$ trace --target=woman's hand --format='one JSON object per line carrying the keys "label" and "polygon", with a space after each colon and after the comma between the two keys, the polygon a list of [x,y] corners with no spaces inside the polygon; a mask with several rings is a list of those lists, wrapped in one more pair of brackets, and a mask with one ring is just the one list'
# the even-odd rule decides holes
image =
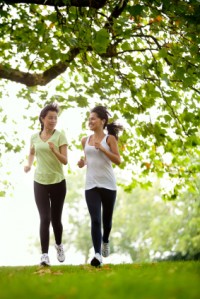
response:
{"label": "woman's hand", "polygon": [[82,156],[81,158],[78,162],[77,164],[79,168],[83,168],[85,165],[85,160]]}
{"label": "woman's hand", "polygon": [[97,150],[99,149],[102,150],[103,148],[103,147],[100,142],[95,142],[94,145]]}
{"label": "woman's hand", "polygon": [[30,171],[31,169],[31,167],[27,165],[28,166],[24,166],[24,172],[26,173]]}
{"label": "woman's hand", "polygon": [[27,165],[24,166],[24,172],[26,173],[30,171],[31,169],[32,164],[33,164],[35,153],[35,149],[33,145],[31,145],[30,148],[28,159]]}
{"label": "woman's hand", "polygon": [[50,142],[48,142],[50,150],[52,150],[53,153],[55,149],[55,147],[54,143]]}
{"label": "woman's hand", "polygon": [[63,145],[59,147],[59,151],[55,149],[57,148],[55,147],[54,143],[50,142],[48,142],[50,150],[52,151],[57,158],[62,164],[67,165],[68,161],[67,156],[67,145]]}

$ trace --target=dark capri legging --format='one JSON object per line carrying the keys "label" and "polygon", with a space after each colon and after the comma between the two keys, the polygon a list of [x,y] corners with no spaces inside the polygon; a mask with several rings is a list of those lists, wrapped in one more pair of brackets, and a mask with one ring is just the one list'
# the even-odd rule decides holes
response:
{"label": "dark capri legging", "polygon": [[36,204],[39,212],[40,218],[40,235],[41,247],[42,253],[48,253],[49,245],[49,233],[50,223],[51,221],[55,237],[55,241],[57,245],[60,245],[62,241],[62,236],[63,228],[61,220],[63,207],[66,194],[66,181],[64,180],[59,183],[54,184],[46,185],[41,184],[34,181],[34,191]]}
{"label": "dark capri legging", "polygon": [[[105,243],[109,242],[109,237],[112,226],[112,219],[113,213],[116,197],[116,191],[103,188],[99,188],[95,187],[95,188],[89,190],[85,190],[85,193],[86,201],[90,215],[91,219],[91,232],[93,244],[95,252],[96,253],[100,253],[101,255],[101,247],[102,239]],[[103,234],[102,236],[101,227],[101,207],[102,209]]]}

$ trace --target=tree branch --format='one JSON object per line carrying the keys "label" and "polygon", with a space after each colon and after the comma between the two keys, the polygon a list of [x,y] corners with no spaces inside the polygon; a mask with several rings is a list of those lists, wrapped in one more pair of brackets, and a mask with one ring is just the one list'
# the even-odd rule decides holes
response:
{"label": "tree branch", "polygon": [[200,95],[200,92],[197,88],[193,87],[190,86],[190,88]]}
{"label": "tree branch", "polygon": [[120,16],[127,5],[128,4],[128,0],[123,0],[117,5],[116,6],[109,17],[108,16],[108,20],[105,25],[105,28],[109,28],[112,27],[114,19],[116,19]]}
{"label": "tree branch", "polygon": [[66,71],[66,70],[69,66],[69,65],[79,53],[80,52],[78,48],[75,48],[70,51],[69,56],[69,57],[66,61],[57,63],[42,73],[36,73],[32,74],[28,72],[24,72],[12,68],[8,68],[2,65],[0,65],[0,78],[5,79],[19,83],[24,84],[27,86],[34,86],[38,85],[43,86],[47,84],[54,79],[59,75]]}
{"label": "tree branch", "polygon": [[120,55],[126,53],[138,52],[153,51],[158,51],[158,49],[156,48],[137,48],[139,49],[126,50],[117,52],[117,55]]}
{"label": "tree branch", "polygon": [[98,9],[103,7],[106,4],[107,0],[67,0],[69,1],[63,0],[4,0],[3,2],[7,4],[34,4],[39,5],[56,6],[60,7],[65,6],[86,7],[90,7]]}

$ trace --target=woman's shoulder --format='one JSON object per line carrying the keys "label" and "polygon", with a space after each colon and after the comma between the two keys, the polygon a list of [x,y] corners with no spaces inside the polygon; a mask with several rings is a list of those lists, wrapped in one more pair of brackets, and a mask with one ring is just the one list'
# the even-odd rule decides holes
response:
{"label": "woman's shoulder", "polygon": [[82,136],[81,142],[83,146],[84,147],[86,143],[87,139],[88,141],[89,136],[84,136],[83,138]]}
{"label": "woman's shoulder", "polygon": [[64,130],[57,130],[57,128],[53,134],[56,138],[66,138],[66,134],[65,134]]}
{"label": "woman's shoulder", "polygon": [[31,139],[35,139],[38,138],[40,133],[38,132],[36,132],[31,135]]}
{"label": "woman's shoulder", "polygon": [[107,144],[112,143],[117,141],[114,135],[107,134],[105,137]]}
{"label": "woman's shoulder", "polygon": [[61,135],[65,136],[65,132],[62,130],[57,130],[57,128],[54,132],[55,135]]}
{"label": "woman's shoulder", "polygon": [[107,140],[112,140],[114,138],[115,140],[115,137],[113,135],[107,134],[105,136],[106,141]]}
{"label": "woman's shoulder", "polygon": [[88,137],[89,136],[83,136],[81,140],[82,141],[86,141]]}
{"label": "woman's shoulder", "polygon": [[63,131],[65,130],[61,130],[59,131],[60,130],[55,130],[54,135],[53,133],[53,138],[58,141],[58,143],[63,145],[66,144],[67,146],[68,142],[65,132]]}

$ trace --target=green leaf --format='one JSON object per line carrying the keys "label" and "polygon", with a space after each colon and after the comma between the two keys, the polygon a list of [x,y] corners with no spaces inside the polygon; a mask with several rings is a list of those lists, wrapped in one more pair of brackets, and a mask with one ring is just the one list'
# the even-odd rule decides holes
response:
{"label": "green leaf", "polygon": [[0,197],[5,197],[6,193],[5,191],[0,191]]}
{"label": "green leaf", "polygon": [[127,9],[132,16],[137,17],[135,16],[139,16],[141,15],[143,10],[145,6],[137,4],[136,5],[130,6],[127,7]]}
{"label": "green leaf", "polygon": [[126,42],[121,45],[121,49],[124,51],[130,50],[131,48],[131,44],[127,42]]}
{"label": "green leaf", "polygon": [[96,31],[92,45],[95,51],[100,54],[106,53],[107,48],[109,44],[109,34],[107,30],[106,29],[102,29],[98,31]]}

